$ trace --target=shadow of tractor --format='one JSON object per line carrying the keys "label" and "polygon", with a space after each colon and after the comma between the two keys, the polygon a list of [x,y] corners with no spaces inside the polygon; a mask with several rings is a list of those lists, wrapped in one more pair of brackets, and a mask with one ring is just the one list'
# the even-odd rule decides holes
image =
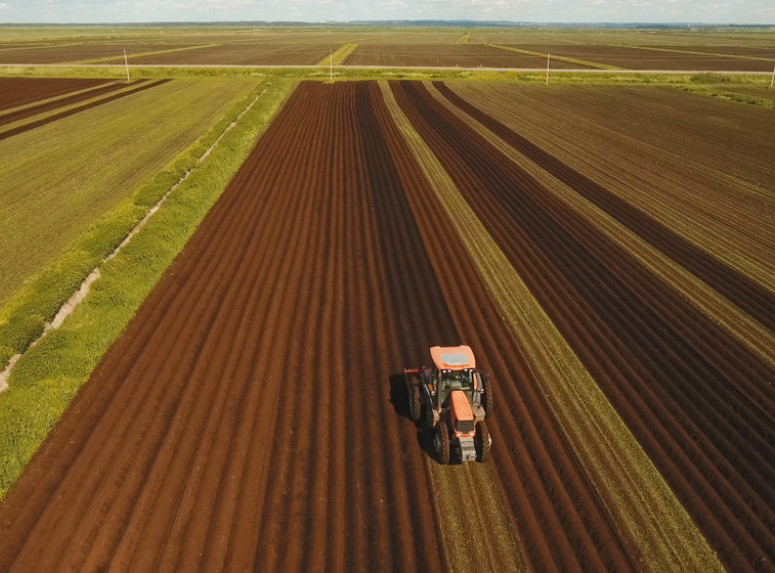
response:
{"label": "shadow of tractor", "polygon": [[414,422],[411,418],[409,407],[408,394],[405,383],[403,372],[390,375],[389,381],[390,387],[390,394],[389,399],[396,413],[400,416],[412,422],[415,426],[417,430],[417,442],[422,451],[437,463],[440,463],[433,444],[434,434],[433,428],[423,427],[420,422]]}

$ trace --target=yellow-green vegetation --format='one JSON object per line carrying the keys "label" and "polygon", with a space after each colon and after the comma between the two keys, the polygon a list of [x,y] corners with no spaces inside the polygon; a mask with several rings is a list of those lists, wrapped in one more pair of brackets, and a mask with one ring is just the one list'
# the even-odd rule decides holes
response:
{"label": "yellow-green vegetation", "polygon": [[745,85],[737,87],[727,84],[723,84],[716,86],[704,86],[692,85],[682,86],[682,89],[698,94],[740,103],[743,103],[760,107],[771,110],[775,110],[775,89],[767,90],[766,94],[764,88],[748,91]]}
{"label": "yellow-green vegetation", "polygon": [[317,65],[328,65],[330,64],[339,66],[345,64],[348,58],[354,53],[358,46],[358,43],[351,42],[343,45],[321,60]]}
{"label": "yellow-green vegetation", "polygon": [[141,184],[151,178],[198,138],[254,86],[254,81],[238,80],[176,80],[79,113],[0,141],[0,218],[3,222],[4,238],[0,245],[0,258],[3,262],[3,272],[0,278],[0,303],[75,239],[83,234],[95,220]]}
{"label": "yellow-green vegetation", "polygon": [[594,484],[625,539],[642,549],[643,569],[652,571],[681,570],[724,571],[720,562],[681,504],[599,388],[463,197],[433,153],[404,115],[389,89],[385,88],[383,93],[395,121],[418,160],[440,203],[456,228],[493,300],[500,308],[505,321],[542,389],[568,442],[577,453],[584,470]]}
{"label": "yellow-green vegetation", "polygon": [[[114,339],[120,334],[167,267],[182,249],[200,221],[216,200],[255,144],[256,139],[291,90],[292,82],[276,81],[269,86],[261,85],[238,104],[173,166],[101,218],[78,244],[46,269],[45,277],[27,291],[27,299],[17,299],[29,309],[40,309],[48,296],[46,286],[57,282],[56,273],[79,281],[75,267],[91,270],[94,253],[108,253],[151,205],[156,203],[182,173],[196,165],[191,174],[168,198],[145,226],[118,255],[101,266],[101,276],[85,300],[58,330],[52,331],[24,355],[13,370],[8,389],[0,394],[0,500],[6,492]],[[197,165],[197,160],[216,139],[267,86],[257,102],[224,137],[204,162]]]}
{"label": "yellow-green vegetation", "polygon": [[[83,107],[96,104],[101,101],[114,97],[120,94],[128,94],[136,90],[143,91],[139,85],[123,82],[123,87],[111,92],[100,94],[76,103],[70,104],[64,104],[53,109],[1,126],[0,127],[0,134],[6,133],[33,123],[53,117],[65,112],[76,110]],[[11,113],[23,108],[23,105],[18,108],[13,108],[6,113]],[[110,82],[113,84],[119,83],[117,82]],[[2,300],[0,294],[0,301]],[[2,192],[0,187],[0,193]]]}
{"label": "yellow-green vegetation", "polygon": [[461,36],[456,42],[456,44],[467,44],[469,43],[471,38],[471,32],[467,32]]}
{"label": "yellow-green vegetation", "polygon": [[551,55],[546,52],[540,52],[496,44],[487,44],[490,46],[498,49],[520,53],[527,55],[545,57],[549,56],[550,61],[553,59],[564,62],[596,69],[604,69],[613,70],[622,69],[615,66],[600,63],[591,61],[556,55]]}
{"label": "yellow-green vegetation", "polygon": [[[426,466],[434,494],[433,500],[437,517],[441,522],[443,533],[441,537],[448,568],[452,571],[505,571],[516,573],[529,570],[511,522],[504,511],[503,499],[498,488],[498,478],[492,464],[465,464],[461,467],[453,465],[444,466],[426,457]],[[460,495],[461,492],[476,492],[476,496]],[[478,523],[479,527],[470,528],[471,523]]]}
{"label": "yellow-green vegetation", "polygon": [[[696,84],[724,84],[730,86],[764,86],[769,84],[769,79],[756,74],[736,74],[732,76],[725,74],[643,73],[625,70],[592,70],[584,72],[553,69],[551,80],[553,84],[618,85],[667,85],[681,87]],[[334,67],[333,81],[380,80],[391,79],[494,82],[545,83],[546,77],[545,70],[518,72],[503,70],[452,68],[353,68],[346,66]],[[130,66],[132,79],[189,78],[274,78],[294,80],[329,80],[329,69],[319,66],[274,67],[258,66],[234,67],[134,67]],[[0,77],[48,77],[71,78],[98,78],[125,80],[126,76],[125,67],[120,65],[45,66],[0,66]]]}

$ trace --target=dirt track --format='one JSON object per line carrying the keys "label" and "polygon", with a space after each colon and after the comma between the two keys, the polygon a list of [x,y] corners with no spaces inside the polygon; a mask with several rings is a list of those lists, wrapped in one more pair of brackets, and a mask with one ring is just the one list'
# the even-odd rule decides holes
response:
{"label": "dirt track", "polygon": [[[492,461],[484,466],[493,478],[476,494],[498,502],[529,567],[544,570],[633,570],[640,564],[639,547],[623,537],[572,450],[466,254],[390,116],[376,83],[301,84],[192,239],[82,390],[0,509],[0,570],[98,569],[109,565],[119,570],[260,569],[444,570],[443,536],[461,535],[445,527],[457,518],[435,513],[455,502],[462,491],[431,487],[427,438],[407,418],[399,371],[424,362],[429,344],[471,343],[497,382]],[[441,108],[420,84],[393,83],[395,95],[512,261],[610,395],[727,562],[745,568],[761,553],[771,552],[771,491],[766,486],[770,406],[753,407],[751,383],[769,374],[744,357],[729,365],[729,341],[673,293],[661,291],[600,237],[546,199],[517,169]],[[496,520],[490,515],[468,515],[458,528],[481,535]],[[513,547],[486,547],[493,570],[506,570]],[[689,404],[705,400],[711,414],[688,416]],[[737,385],[731,395],[720,394],[730,380]],[[712,452],[706,458],[691,434]],[[737,427],[732,442],[721,439]]]}

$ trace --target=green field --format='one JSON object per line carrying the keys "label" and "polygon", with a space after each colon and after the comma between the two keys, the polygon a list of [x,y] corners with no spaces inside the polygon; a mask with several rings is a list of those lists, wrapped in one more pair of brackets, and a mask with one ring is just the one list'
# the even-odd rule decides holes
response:
{"label": "green field", "polygon": [[[0,356],[0,370],[4,366],[8,351],[8,338],[30,337],[24,314],[32,315],[31,322],[38,322],[40,312],[52,314],[51,300],[55,295],[62,277],[75,279],[75,289],[95,263],[84,265],[84,261],[99,261],[95,254],[122,237],[134,223],[178,180],[184,169],[192,169],[190,176],[177,187],[147,224],[117,256],[101,265],[101,278],[94,285],[89,296],[63,325],[25,353],[14,369],[7,390],[0,392],[0,500],[109,346],[122,331],[166,268],[180,251],[200,221],[219,196],[293,86],[289,81],[251,83],[255,89],[220,115],[221,121],[211,118],[203,138],[179,157],[176,165],[158,174],[155,180],[120,202],[79,238],[76,247],[65,252],[46,267],[42,277],[16,295],[0,313],[0,353],[5,348],[5,356]],[[197,160],[255,99],[254,104],[202,163]],[[243,82],[238,92],[246,95]]]}
{"label": "green field", "polygon": [[111,102],[0,141],[0,218],[3,222],[4,239],[0,244],[0,258],[3,262],[3,272],[0,276],[0,304],[71,242],[84,233],[95,220],[145,181],[152,177],[199,137],[255,85],[255,81],[235,79],[221,80],[177,80],[117,101]]}

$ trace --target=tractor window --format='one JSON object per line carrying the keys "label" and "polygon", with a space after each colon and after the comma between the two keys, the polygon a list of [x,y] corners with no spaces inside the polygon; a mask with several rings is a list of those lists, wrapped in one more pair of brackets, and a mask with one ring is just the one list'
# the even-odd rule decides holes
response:
{"label": "tractor window", "polygon": [[468,433],[474,430],[474,422],[470,420],[462,421],[458,420],[456,426],[457,431],[461,432]]}
{"label": "tractor window", "polygon": [[471,370],[464,370],[460,371],[450,371],[446,372],[445,377],[450,390],[462,390],[467,391],[473,389],[473,383]]}

